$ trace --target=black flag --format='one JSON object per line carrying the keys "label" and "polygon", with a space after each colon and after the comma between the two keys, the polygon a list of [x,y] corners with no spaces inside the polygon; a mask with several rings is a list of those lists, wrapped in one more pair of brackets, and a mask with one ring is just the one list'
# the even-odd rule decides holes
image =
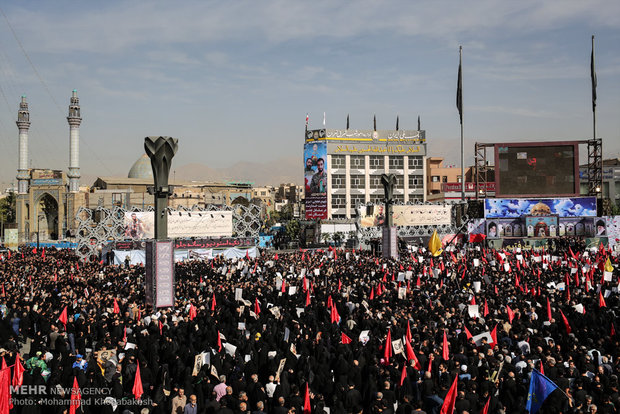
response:
{"label": "black flag", "polygon": [[419,132],[421,129],[420,117],[418,114],[418,119],[417,128]]}
{"label": "black flag", "polygon": [[349,128],[349,114],[347,114],[346,127],[347,131]]}
{"label": "black flag", "polygon": [[376,124],[376,115],[374,115],[373,120],[374,131],[378,130],[377,129]]}
{"label": "black flag", "polygon": [[597,94],[596,90],[597,86],[597,79],[595,69],[594,43],[594,34],[592,37],[592,41],[591,64],[591,72],[592,94],[592,108],[594,112],[596,106]]}
{"label": "black flag", "polygon": [[457,86],[456,105],[459,112],[460,122],[463,125],[463,118],[462,95],[462,71],[461,60],[462,46],[460,46],[459,51],[459,60],[458,77]]}
{"label": "black flag", "polygon": [[397,114],[396,125],[396,131],[400,130],[399,129],[399,117]]}

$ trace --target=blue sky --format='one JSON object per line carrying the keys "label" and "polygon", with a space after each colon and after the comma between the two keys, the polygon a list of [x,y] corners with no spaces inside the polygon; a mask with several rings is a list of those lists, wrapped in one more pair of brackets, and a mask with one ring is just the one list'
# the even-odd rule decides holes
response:
{"label": "blue sky", "polygon": [[342,128],[349,113],[352,128],[369,129],[376,113],[378,129],[392,129],[399,114],[401,129],[416,129],[418,115],[427,134],[430,155],[446,157],[448,164],[458,164],[460,130],[455,102],[459,44],[463,46],[464,118],[467,160],[472,160],[474,142],[577,140],[592,138],[589,61],[592,34],[596,35],[596,61],[598,80],[598,135],[604,139],[604,157],[620,157],[620,4],[617,0],[583,1],[290,1],[187,1],[118,2],[32,1],[4,3],[0,17],[0,183],[13,181],[17,164],[17,129],[14,123],[21,94],[27,94],[31,113],[30,151],[33,167],[68,168],[68,126],[65,118],[71,89],[77,89],[82,104],[81,163],[83,175],[124,175],[143,151],[143,138],[148,135],[169,135],[179,138],[179,151],[173,163],[178,166],[194,162],[222,168],[241,160],[269,161],[284,157],[299,157],[302,175],[303,131],[306,112],[310,113],[310,127],[320,127],[326,111],[327,128]]}

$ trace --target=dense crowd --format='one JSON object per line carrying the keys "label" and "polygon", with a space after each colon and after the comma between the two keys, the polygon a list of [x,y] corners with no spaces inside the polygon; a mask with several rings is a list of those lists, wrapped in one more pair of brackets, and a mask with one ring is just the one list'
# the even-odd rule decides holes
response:
{"label": "dense crowd", "polygon": [[617,333],[618,283],[617,258],[602,246],[588,251],[578,240],[563,239],[546,249],[495,251],[478,244],[459,246],[434,257],[421,246],[396,260],[379,258],[362,251],[320,250],[273,254],[264,252],[257,258],[179,262],[175,268],[175,308],[151,309],[145,305],[144,267],[79,262],[72,251],[29,249],[3,256],[0,262],[1,297],[0,353],[15,384],[15,371],[24,366],[22,388],[12,388],[12,413],[68,413],[73,390],[80,389],[80,405],[76,412],[95,413],[325,413],[438,413],[456,378],[456,413],[524,413],[532,370],[539,370],[559,387],[543,402],[542,413],[614,413],[619,407],[620,350]]}

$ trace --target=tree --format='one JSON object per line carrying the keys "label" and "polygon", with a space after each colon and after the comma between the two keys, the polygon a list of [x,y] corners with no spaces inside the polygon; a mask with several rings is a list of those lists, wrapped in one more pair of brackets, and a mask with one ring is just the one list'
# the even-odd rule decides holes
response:
{"label": "tree", "polygon": [[298,220],[292,219],[294,220],[289,220],[286,224],[286,233],[289,239],[292,240],[298,240],[299,238],[300,231],[301,227],[299,220]]}
{"label": "tree", "polygon": [[9,223],[14,223],[16,219],[16,198],[15,194],[11,192],[5,197],[0,200],[0,222]]}

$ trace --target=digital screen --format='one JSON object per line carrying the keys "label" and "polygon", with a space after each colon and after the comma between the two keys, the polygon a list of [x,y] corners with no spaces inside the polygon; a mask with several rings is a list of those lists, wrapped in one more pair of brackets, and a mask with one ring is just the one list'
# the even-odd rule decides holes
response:
{"label": "digital screen", "polygon": [[505,144],[496,144],[496,174],[498,195],[565,195],[578,194],[578,183],[576,183],[575,159],[577,155],[577,146],[573,144],[563,145],[550,145],[528,146]]}

